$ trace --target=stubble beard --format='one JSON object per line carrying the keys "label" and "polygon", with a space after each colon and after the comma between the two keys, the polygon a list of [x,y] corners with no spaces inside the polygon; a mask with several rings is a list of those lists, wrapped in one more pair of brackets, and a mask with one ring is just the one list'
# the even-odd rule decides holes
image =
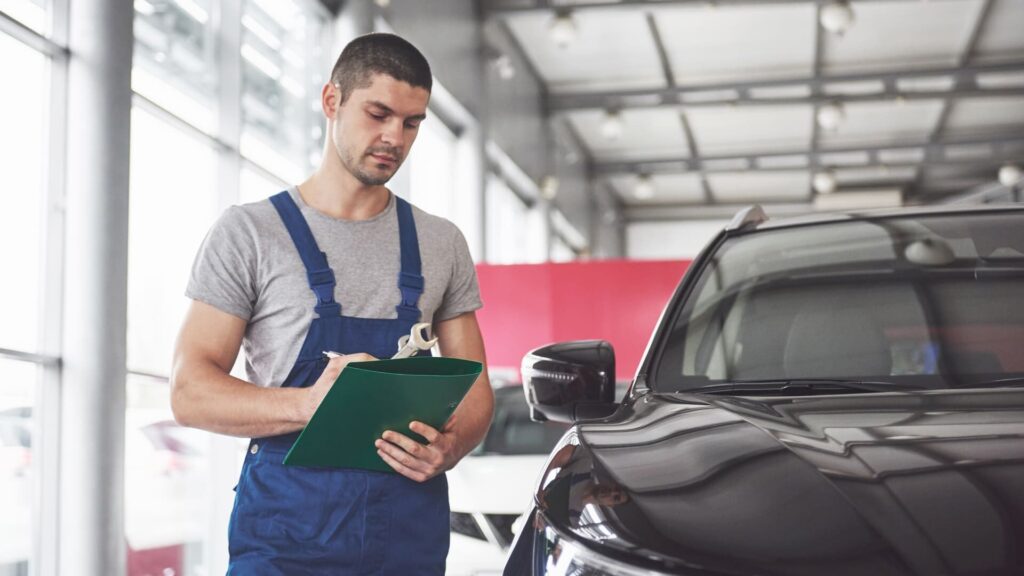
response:
{"label": "stubble beard", "polygon": [[342,163],[351,174],[361,183],[366,186],[379,186],[385,184],[394,176],[401,164],[402,160],[396,151],[392,149],[387,150],[381,149],[369,149],[363,154],[362,158],[369,158],[371,162],[376,161],[369,155],[373,153],[382,153],[390,155],[398,159],[393,170],[380,175],[373,174],[362,168],[361,164],[350,149],[345,149],[343,153],[339,147],[339,151],[338,156]]}

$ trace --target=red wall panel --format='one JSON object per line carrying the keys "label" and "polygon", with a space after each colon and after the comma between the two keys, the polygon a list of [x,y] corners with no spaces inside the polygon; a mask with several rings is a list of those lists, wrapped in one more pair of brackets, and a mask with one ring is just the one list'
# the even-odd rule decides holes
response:
{"label": "red wall panel", "polygon": [[478,265],[477,270],[484,307],[477,313],[484,339],[490,368],[518,369],[523,355],[532,349],[553,342],[582,339],[604,339],[612,343],[616,352],[616,371],[618,380],[631,380],[661,312],[688,267],[690,261],[644,261],[613,260],[589,262],[551,263],[532,265]]}

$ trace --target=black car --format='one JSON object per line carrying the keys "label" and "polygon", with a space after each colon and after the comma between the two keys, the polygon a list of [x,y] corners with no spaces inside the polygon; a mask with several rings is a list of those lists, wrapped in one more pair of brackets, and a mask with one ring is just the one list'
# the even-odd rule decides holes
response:
{"label": "black car", "polygon": [[534,418],[574,423],[552,452],[536,489],[533,506],[510,552],[505,574],[612,575],[691,574],[881,575],[892,574],[1024,574],[1024,207],[943,207],[769,221],[757,207],[740,214],[696,259],[663,313],[629,391],[621,402],[613,402],[614,352],[606,341],[560,343],[533,351],[523,361],[524,387]]}

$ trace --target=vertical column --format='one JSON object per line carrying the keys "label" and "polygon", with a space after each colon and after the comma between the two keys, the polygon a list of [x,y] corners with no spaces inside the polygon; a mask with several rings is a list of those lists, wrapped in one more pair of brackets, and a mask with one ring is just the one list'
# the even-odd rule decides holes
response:
{"label": "vertical column", "polygon": [[129,152],[133,31],[133,11],[118,0],[77,0],[70,4],[69,33],[68,105],[66,249],[61,427],[60,522],[59,573],[80,576],[117,576],[125,573],[123,472],[126,351],[127,272],[129,197]]}
{"label": "vertical column", "polygon": [[472,66],[477,77],[483,80],[478,99],[478,110],[476,116],[476,125],[466,135],[470,156],[474,159],[473,172],[468,176],[471,193],[478,199],[471,219],[476,225],[476,245],[473,247],[478,255],[477,262],[485,262],[487,253],[487,233],[485,226],[487,219],[487,196],[488,166],[486,148],[487,139],[491,129],[491,113],[490,94],[494,75],[489,73],[484,29],[485,21],[481,3],[474,3],[474,17],[476,24],[473,39],[473,49]]}
{"label": "vertical column", "polygon": [[554,234],[552,220],[552,205],[551,201],[541,196],[538,201],[534,209],[541,211],[544,225],[543,238],[545,258],[545,262],[551,262],[553,259],[553,238]]}
{"label": "vertical column", "polygon": [[335,46],[331,60],[332,65],[346,44],[357,37],[374,31],[374,7],[371,0],[350,0],[345,2],[335,21]]}
{"label": "vertical column", "polygon": [[[51,59],[49,117],[47,128],[49,135],[48,150],[49,166],[46,177],[46,244],[43,311],[44,324],[41,350],[48,356],[60,357],[62,348],[65,223],[66,160],[67,156],[68,54],[62,51],[61,55]],[[33,548],[35,566],[30,568],[30,574],[49,576],[57,574],[59,535],[59,503],[61,370],[59,365],[45,367],[34,404],[36,424],[33,434],[33,471],[38,479],[33,495],[34,507],[37,511]],[[50,0],[51,40],[61,46],[67,46],[69,0]]]}
{"label": "vertical column", "polygon": [[481,126],[472,118],[468,118],[456,144],[456,162],[457,166],[455,182],[456,192],[459,199],[456,210],[457,220],[466,239],[475,262],[484,262],[486,251],[486,243],[484,225],[486,216],[485,207],[486,169],[483,133]]}
{"label": "vertical column", "polygon": [[[213,28],[218,31],[216,57],[218,74],[217,137],[221,144],[218,150],[217,174],[218,186],[218,206],[221,211],[240,201],[240,139],[242,127],[242,92],[241,36],[242,0],[223,0],[215,4],[214,12],[216,21]],[[208,515],[206,519],[202,551],[203,563],[208,574],[222,574],[226,573],[229,557],[227,535],[234,494],[231,489],[237,479],[238,467],[238,447],[232,438],[210,434],[207,439],[209,452],[207,493]],[[196,565],[195,559],[185,556],[185,562]]]}
{"label": "vertical column", "polygon": [[217,112],[218,140],[224,145],[219,148],[218,175],[219,204],[222,210],[238,202],[239,198],[240,151],[240,139],[242,124],[241,85],[242,81],[241,64],[241,0],[223,0],[216,4],[214,30],[220,31],[217,37],[218,101]]}

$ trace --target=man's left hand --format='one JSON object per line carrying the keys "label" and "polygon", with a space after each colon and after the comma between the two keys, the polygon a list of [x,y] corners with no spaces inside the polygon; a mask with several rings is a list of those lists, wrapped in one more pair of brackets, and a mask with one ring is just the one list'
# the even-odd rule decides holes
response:
{"label": "man's left hand", "polygon": [[412,431],[426,438],[428,444],[424,445],[406,436],[394,431],[386,431],[381,438],[374,443],[378,453],[383,460],[397,472],[417,482],[423,482],[452,468],[463,456],[458,450],[455,433],[448,427],[442,432],[422,423],[413,421],[409,426]]}

